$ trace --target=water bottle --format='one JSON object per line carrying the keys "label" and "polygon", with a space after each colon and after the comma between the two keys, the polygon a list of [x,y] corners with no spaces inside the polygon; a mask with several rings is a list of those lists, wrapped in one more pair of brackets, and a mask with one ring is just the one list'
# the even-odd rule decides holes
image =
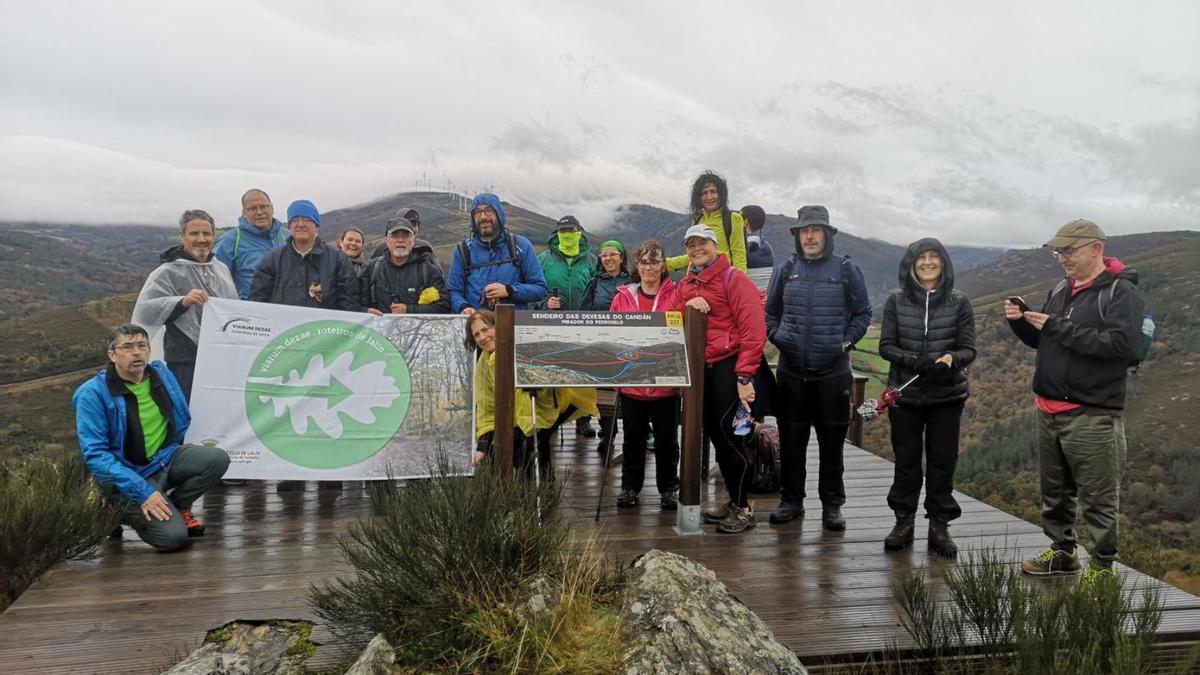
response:
{"label": "water bottle", "polygon": [[753,429],[753,420],[749,412],[744,405],[739,403],[733,422],[733,433],[737,436],[745,436],[750,434]]}
{"label": "water bottle", "polygon": [[1146,314],[1143,319],[1142,328],[1142,332],[1148,339],[1152,339],[1154,335],[1155,327],[1151,314]]}

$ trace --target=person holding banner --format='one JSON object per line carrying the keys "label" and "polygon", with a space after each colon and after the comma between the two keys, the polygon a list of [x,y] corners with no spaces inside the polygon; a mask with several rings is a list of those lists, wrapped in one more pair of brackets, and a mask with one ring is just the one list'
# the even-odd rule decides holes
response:
{"label": "person holding banner", "polygon": [[[526,476],[531,478],[533,470],[533,443],[535,423],[538,468],[543,479],[554,480],[554,474],[550,454],[550,438],[559,427],[584,415],[597,415],[593,389],[561,388],[534,392],[530,390],[517,390],[514,399],[514,466],[523,468]],[[466,325],[466,337],[464,343],[467,349],[478,349],[480,353],[475,372],[476,422],[477,446],[472,459],[476,465],[490,457],[495,435],[495,314],[489,310],[477,310],[470,315]],[[536,399],[536,409],[530,398],[532,393]]]}
{"label": "person holding banner", "polygon": [[212,250],[215,231],[213,217],[199,209],[185,211],[180,218],[180,244],[169,248],[160,255],[161,265],[147,277],[133,310],[132,321],[139,325],[157,328],[164,327],[163,350],[167,366],[176,377],[186,397],[190,400],[197,353],[202,308],[210,297],[238,299],[237,290],[228,268],[213,256]]}
{"label": "person holding banner", "polygon": [[708,315],[705,358],[703,420],[704,430],[713,443],[717,461],[730,496],[729,501],[719,509],[702,514],[706,523],[717,523],[717,533],[740,533],[755,525],[755,517],[748,497],[753,477],[753,467],[744,448],[746,436],[735,434],[735,417],[747,418],[756,399],[755,377],[760,375],[766,338],[766,323],[757,288],[742,271],[732,266],[728,257],[719,251],[717,235],[706,225],[694,225],[685,232],[684,242],[689,262],[688,271],[676,290],[680,301]]}
{"label": "person holding banner", "polygon": [[[617,499],[617,507],[631,507],[637,505],[644,480],[645,458],[652,428],[657,442],[655,451],[656,479],[662,510],[677,509],[679,481],[678,474],[679,452],[678,436],[679,390],[674,388],[625,387],[618,391],[625,430],[622,470],[622,489]],[[637,264],[634,283],[618,287],[610,308],[612,312],[657,312],[678,311],[681,306],[676,293],[676,286],[666,271],[664,248],[655,240],[648,240],[639,245],[633,254]]]}

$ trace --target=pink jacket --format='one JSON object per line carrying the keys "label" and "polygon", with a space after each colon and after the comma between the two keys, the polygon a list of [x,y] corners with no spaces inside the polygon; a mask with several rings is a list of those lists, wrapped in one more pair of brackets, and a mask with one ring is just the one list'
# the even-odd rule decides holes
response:
{"label": "pink jacket", "polygon": [[[639,306],[640,284],[629,284],[618,287],[611,304],[610,312],[625,312],[646,311]],[[676,284],[671,278],[665,278],[660,286],[651,310],[655,312],[678,311],[683,307],[676,294]],[[650,400],[664,398],[678,393],[678,388],[660,387],[625,387],[618,390],[621,395],[643,400]]]}

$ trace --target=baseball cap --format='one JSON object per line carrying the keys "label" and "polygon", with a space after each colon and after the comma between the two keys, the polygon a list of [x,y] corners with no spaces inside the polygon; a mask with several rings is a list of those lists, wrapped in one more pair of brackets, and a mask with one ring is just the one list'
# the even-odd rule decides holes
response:
{"label": "baseball cap", "polygon": [[384,234],[389,236],[396,231],[404,230],[415,234],[415,230],[414,227],[410,221],[404,218],[390,220]]}
{"label": "baseball cap", "polygon": [[1098,241],[1104,241],[1106,236],[1102,229],[1094,222],[1084,219],[1077,219],[1063,225],[1050,240],[1046,242],[1044,246],[1058,249],[1075,246],[1085,242]]}
{"label": "baseball cap", "polygon": [[717,238],[715,232],[706,225],[698,224],[688,228],[683,238],[685,244],[690,238],[698,237],[717,242]]}
{"label": "baseball cap", "polygon": [[568,227],[577,227],[582,229],[580,224],[576,217],[572,215],[566,215],[558,220],[555,226],[555,231]]}

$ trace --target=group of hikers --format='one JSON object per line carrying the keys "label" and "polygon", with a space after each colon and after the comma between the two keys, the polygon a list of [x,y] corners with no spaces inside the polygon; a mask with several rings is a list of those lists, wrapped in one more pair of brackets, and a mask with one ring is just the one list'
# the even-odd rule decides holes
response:
{"label": "group of hikers", "polygon": [[[167,250],[139,296],[131,323],[115,328],[108,343],[109,365],[74,393],[80,448],[96,480],[140,537],[159,550],[178,550],[205,527],[190,511],[194,500],[219,482],[230,462],[223,451],[184,443],[203,304],[212,297],[385,314],[467,314],[465,345],[476,353],[476,463],[489,461],[497,434],[512,434],[515,462],[527,474],[553,478],[550,446],[554,430],[573,421],[578,435],[597,437],[590,419],[600,417],[601,443],[612,437],[618,420],[600,415],[596,390],[551,389],[534,398],[518,394],[514,429],[495,429],[495,306],[502,302],[523,309],[667,312],[691,307],[707,315],[702,423],[729,497],[702,517],[720,533],[737,534],[758,524],[749,496],[754,471],[751,452],[736,425],[774,415],[780,432],[780,501],[767,520],[780,525],[805,515],[807,442],[815,429],[822,528],[844,530],[843,443],[852,416],[850,352],[868,331],[873,309],[862,271],[847,256],[835,255],[836,228],[825,205],[805,205],[788,224],[794,249],[778,263],[764,235],[766,212],[759,206],[730,209],[727,181],[707,171],[691,186],[689,225],[676,242],[643,241],[631,249],[614,238],[593,247],[582,224],[571,215],[560,217],[540,255],[528,239],[508,229],[504,205],[494,193],[479,194],[469,205],[470,234],[454,248],[445,272],[420,232],[420,213],[404,208],[386,223],[383,243],[367,254],[364,231],[349,226],[332,245],[320,238],[321,214],[310,200],[293,201],[282,223],[264,190],[246,191],[238,225],[216,238],[213,218],[201,210],[186,210],[179,220],[180,244]],[[1125,456],[1123,420],[1126,369],[1135,359],[1144,310],[1135,272],[1105,254],[1106,235],[1095,223],[1080,219],[1066,224],[1046,243],[1066,274],[1036,312],[1020,297],[1004,301],[1005,318],[1018,339],[1038,351],[1032,387],[1036,396],[1042,516],[1051,547],[1021,564],[1034,575],[1079,574],[1075,522],[1080,507],[1092,540],[1091,571],[1108,572],[1117,557],[1118,492]],[[883,302],[879,354],[890,364],[889,385],[909,384],[889,415],[896,470],[887,501],[896,518],[884,548],[897,551],[913,544],[922,485],[930,551],[949,558],[958,554],[948,524],[962,514],[953,494],[962,412],[969,393],[967,370],[976,357],[974,312],[969,298],[954,286],[954,267],[945,245],[932,237],[910,243],[899,264],[898,285]],[[617,390],[623,439],[620,509],[638,505],[648,451],[653,450],[660,507],[675,510],[678,500],[680,391],[670,387],[624,387]],[[149,332],[164,328],[165,364],[151,360]],[[754,267],[772,268],[764,293],[745,273]],[[779,351],[774,371],[763,352],[769,340]]]}

